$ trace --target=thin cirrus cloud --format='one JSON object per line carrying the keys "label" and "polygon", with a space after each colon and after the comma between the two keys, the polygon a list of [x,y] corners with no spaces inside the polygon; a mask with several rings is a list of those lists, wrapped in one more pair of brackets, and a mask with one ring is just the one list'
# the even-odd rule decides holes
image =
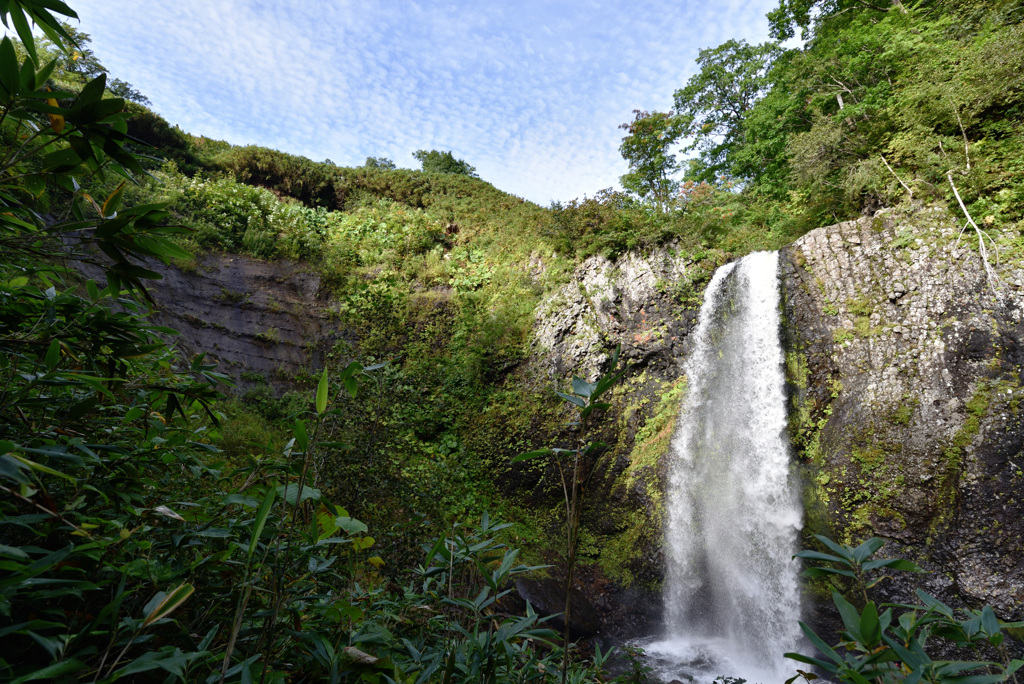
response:
{"label": "thin cirrus cloud", "polygon": [[189,132],[238,144],[256,144],[342,165],[361,165],[367,156],[387,156],[403,167],[417,167],[411,153],[418,149],[449,149],[475,166],[481,177],[502,189],[542,204],[577,197],[616,185],[627,167],[617,151],[622,135],[618,125],[632,118],[632,109],[668,109],[674,92],[694,73],[697,51],[733,38],[762,43],[768,35],[765,14],[777,0],[666,3],[647,0],[621,2],[525,0],[519,3],[450,1],[403,1],[217,0],[81,0],[73,4],[99,58],[114,76],[126,80],[151,99],[154,110]]}

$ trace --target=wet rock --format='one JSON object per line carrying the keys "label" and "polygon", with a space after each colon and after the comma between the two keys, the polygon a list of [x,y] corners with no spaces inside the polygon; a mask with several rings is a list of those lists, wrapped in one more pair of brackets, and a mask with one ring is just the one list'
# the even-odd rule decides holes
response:
{"label": "wet rock", "polygon": [[[539,616],[554,616],[547,624],[560,631],[565,629],[564,613],[565,605],[565,580],[549,579],[518,579],[515,584],[517,592],[522,599],[530,603]],[[571,593],[570,620],[570,629],[572,638],[586,638],[594,636],[601,630],[601,618],[597,610],[582,592],[574,588]]]}

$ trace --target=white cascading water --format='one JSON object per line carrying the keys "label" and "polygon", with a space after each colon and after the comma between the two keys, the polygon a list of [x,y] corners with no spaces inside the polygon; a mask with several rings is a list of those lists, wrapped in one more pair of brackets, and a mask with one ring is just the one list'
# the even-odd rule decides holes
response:
{"label": "white cascading water", "polygon": [[688,386],[671,450],[667,537],[665,547],[667,571],[664,595],[666,618],[664,640],[644,645],[659,674],[667,680],[687,675],[706,682],[721,674],[764,684],[776,684],[795,674],[794,663],[787,664],[782,654],[799,647],[799,592],[797,563],[792,560],[803,516],[790,464],[779,306],[778,253],[759,252],[718,269],[706,291],[697,326],[695,346],[685,365]]}

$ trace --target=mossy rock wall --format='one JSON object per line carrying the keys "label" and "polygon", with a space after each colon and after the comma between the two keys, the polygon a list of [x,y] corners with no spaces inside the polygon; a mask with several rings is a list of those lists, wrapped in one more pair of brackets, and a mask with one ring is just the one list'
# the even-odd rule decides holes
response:
{"label": "mossy rock wall", "polygon": [[[1024,437],[1019,412],[1024,358],[1020,264],[1012,261],[992,265],[993,281],[986,274],[973,230],[960,235],[961,227],[945,209],[918,207],[913,210],[891,211],[813,231],[782,251],[788,371],[791,388],[791,431],[805,479],[806,533],[823,533],[851,544],[873,535],[887,539],[887,554],[911,557],[931,571],[920,580],[927,590],[962,605],[992,604],[1005,620],[1024,618]],[[891,579],[879,587],[893,599],[907,599],[911,584]]]}
{"label": "mossy rock wall", "polygon": [[[626,371],[609,398],[612,407],[600,420],[597,437],[608,445],[584,505],[578,588],[596,605],[606,628],[621,634],[643,632],[657,626],[660,614],[660,585],[665,572],[661,549],[663,539],[666,459],[685,385],[682,363],[688,353],[705,284],[724,258],[720,253],[696,253],[667,247],[643,254],[629,253],[613,262],[598,256],[586,260],[576,270],[571,281],[545,299],[538,308],[530,358],[520,370],[526,385],[566,391],[574,374],[592,380],[610,369],[612,351],[618,348]],[[508,496],[520,499],[533,513],[550,512],[548,533],[556,540],[564,520],[562,496],[557,472],[551,464],[534,462],[514,466],[506,479]],[[537,446],[569,446],[574,435],[563,427],[573,415],[564,409],[544,434],[536,434]],[[553,553],[550,560],[557,564],[559,557]]]}

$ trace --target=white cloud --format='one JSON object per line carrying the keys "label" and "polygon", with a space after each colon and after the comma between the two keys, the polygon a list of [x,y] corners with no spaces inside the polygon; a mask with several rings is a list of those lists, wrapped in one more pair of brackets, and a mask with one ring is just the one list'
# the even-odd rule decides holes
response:
{"label": "white cloud", "polygon": [[236,143],[253,143],[342,164],[360,164],[368,156],[388,156],[401,166],[415,166],[411,153],[420,148],[450,149],[476,167],[481,176],[498,187],[544,204],[553,199],[566,200],[612,186],[626,169],[618,153],[619,124],[632,118],[632,109],[670,109],[673,94],[693,72],[697,51],[735,37],[761,43],[768,33],[764,16],[775,0],[672,3],[638,0],[633,3],[527,0],[514,5],[461,2],[330,2],[209,0],[83,0],[73,3],[100,59],[114,75],[135,85],[168,120],[191,132]]}

